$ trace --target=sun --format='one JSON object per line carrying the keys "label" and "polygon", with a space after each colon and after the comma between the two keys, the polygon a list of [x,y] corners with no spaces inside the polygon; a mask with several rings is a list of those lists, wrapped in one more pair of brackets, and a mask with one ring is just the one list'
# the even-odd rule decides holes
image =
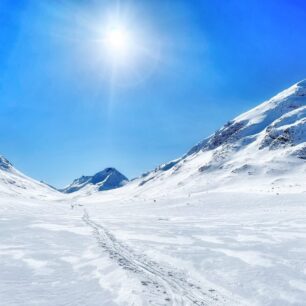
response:
{"label": "sun", "polygon": [[127,56],[131,52],[132,46],[132,42],[131,35],[128,30],[122,27],[116,26],[118,27],[114,27],[110,28],[106,31],[105,40],[105,44],[108,50],[113,57],[120,57]]}
{"label": "sun", "polygon": [[129,41],[129,39],[127,31],[119,28],[112,28],[107,34],[107,38],[106,38],[110,48],[111,48],[115,50],[121,50],[127,48]]}
{"label": "sun", "polygon": [[92,24],[93,33],[92,38],[93,43],[92,54],[96,56],[91,59],[97,64],[95,68],[100,69],[100,76],[109,80],[111,89],[113,94],[116,87],[121,87],[134,86],[141,83],[152,75],[160,61],[160,41],[156,34],[145,24],[141,26],[137,24],[135,19],[124,14],[123,15],[112,13],[106,15],[97,22]]}

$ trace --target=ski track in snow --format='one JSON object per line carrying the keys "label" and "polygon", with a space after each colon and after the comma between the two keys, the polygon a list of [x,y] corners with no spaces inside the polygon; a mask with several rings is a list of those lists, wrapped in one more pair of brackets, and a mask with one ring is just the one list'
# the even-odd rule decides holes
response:
{"label": "ski track in snow", "polygon": [[143,285],[148,296],[148,305],[187,305],[197,305],[201,306],[216,305],[242,305],[242,304],[229,298],[212,288],[205,289],[196,282],[189,280],[183,272],[170,267],[160,265],[156,262],[151,260],[144,255],[138,254],[121,242],[103,226],[95,222],[90,218],[88,213],[85,208],[83,217],[83,221],[92,228],[94,236],[96,239],[100,248],[109,255],[112,260],[116,261],[120,267],[131,272],[139,278],[142,285]]}

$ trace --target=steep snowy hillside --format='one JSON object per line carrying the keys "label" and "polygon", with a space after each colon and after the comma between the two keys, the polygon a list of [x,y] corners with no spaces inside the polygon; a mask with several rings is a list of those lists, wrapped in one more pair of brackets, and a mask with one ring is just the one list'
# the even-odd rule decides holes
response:
{"label": "steep snowy hillside", "polygon": [[122,174],[114,168],[107,168],[100,172],[99,172],[92,176],[83,176],[73,181],[70,185],[60,191],[67,193],[72,193],[77,191],[81,189],[86,189],[94,187],[94,190],[98,191],[109,190],[121,187],[129,180]]}
{"label": "steep snowy hillside", "polygon": [[113,188],[127,179],[112,168],[95,175],[78,179],[69,187],[78,191],[69,195],[58,192],[21,174],[4,158],[0,157],[0,304],[7,306],[52,306],[56,305],[121,306],[191,306],[195,305],[210,306],[298,306],[305,305],[306,295],[306,227],[305,146],[306,82],[300,82],[277,96],[231,121],[213,135],[201,142],[180,159],[165,164],[122,187],[102,192],[94,191]]}
{"label": "steep snowy hillside", "polygon": [[0,195],[20,195],[21,197],[40,198],[50,198],[57,197],[60,195],[58,191],[55,190],[46,184],[37,181],[31,178],[26,176],[13,167],[13,165],[4,157],[0,155]]}
{"label": "steep snowy hillside", "polygon": [[[215,133],[195,146],[183,157],[160,166],[153,171],[144,175],[133,183],[145,190],[163,186],[166,179],[168,190],[184,187],[194,190],[203,190],[228,186],[231,189],[240,188],[246,182],[248,189],[265,189],[279,188],[291,186],[292,190],[306,190],[306,186],[300,178],[305,176],[306,170],[306,83],[305,80],[296,84],[253,109],[239,116],[226,124]],[[250,183],[256,181],[255,186]]]}

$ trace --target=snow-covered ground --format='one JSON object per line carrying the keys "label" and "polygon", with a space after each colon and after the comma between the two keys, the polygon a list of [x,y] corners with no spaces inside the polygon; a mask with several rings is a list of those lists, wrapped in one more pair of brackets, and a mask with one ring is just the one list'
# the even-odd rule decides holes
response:
{"label": "snow-covered ground", "polygon": [[104,196],[85,205],[85,200],[79,202],[68,200],[47,201],[39,200],[22,200],[16,197],[1,197],[0,268],[0,305],[203,305],[306,305],[306,193],[294,194],[282,194],[218,192],[192,194],[186,198],[182,195],[172,199],[139,197],[121,198],[106,191]]}
{"label": "snow-covered ground", "polygon": [[90,184],[73,193],[65,194],[20,173],[4,157],[0,158],[0,306],[37,306],[152,305],[210,305],[214,306],[263,305],[278,306],[287,305],[306,306],[306,108],[306,80],[293,86],[266,102],[233,120],[194,147],[183,157],[163,165],[117,189],[99,192],[94,184]]}

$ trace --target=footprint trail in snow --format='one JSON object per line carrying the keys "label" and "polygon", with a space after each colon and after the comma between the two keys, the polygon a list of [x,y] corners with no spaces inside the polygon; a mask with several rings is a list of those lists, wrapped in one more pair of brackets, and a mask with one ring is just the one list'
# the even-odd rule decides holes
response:
{"label": "footprint trail in snow", "polygon": [[94,236],[97,241],[100,248],[109,255],[112,260],[116,261],[118,265],[124,269],[129,271],[138,278],[144,288],[143,291],[147,298],[148,305],[185,305],[198,305],[202,306],[211,305],[242,305],[229,298],[212,288],[205,288],[197,282],[193,281],[183,272],[168,266],[163,265],[151,260],[143,254],[138,254],[120,241],[102,225],[95,222],[89,217],[88,212],[84,209],[83,221],[92,228]]}

